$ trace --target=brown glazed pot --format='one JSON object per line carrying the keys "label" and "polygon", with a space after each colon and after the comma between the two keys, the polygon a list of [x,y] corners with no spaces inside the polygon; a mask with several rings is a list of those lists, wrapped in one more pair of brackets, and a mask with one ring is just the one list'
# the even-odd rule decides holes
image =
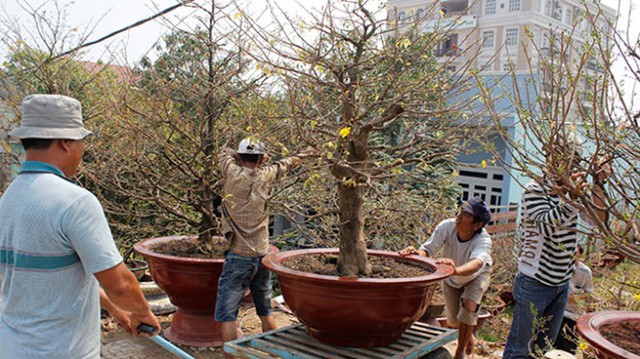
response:
{"label": "brown glazed pot", "polygon": [[600,334],[599,329],[602,325],[615,323],[616,322],[640,321],[640,312],[628,311],[602,311],[598,312],[587,313],[579,317],[576,325],[578,333],[593,347],[597,350],[597,357],[601,359],[640,359],[640,356],[634,354],[612,343]]}
{"label": "brown glazed pot", "polygon": [[321,254],[339,254],[338,248],[296,250],[267,255],[263,260],[263,264],[270,270],[276,273],[281,287],[285,302],[297,317],[306,327],[311,336],[323,342],[342,346],[361,347],[387,346],[398,340],[405,330],[413,324],[427,309],[438,283],[453,273],[451,266],[437,265],[433,259],[417,256],[401,257],[395,252],[369,250],[368,255],[391,257],[400,261],[417,265],[436,271],[429,275],[411,278],[379,279],[356,278],[311,274],[287,268],[281,264],[294,256]]}
{"label": "brown glazed pot", "polygon": [[218,280],[222,270],[224,259],[203,259],[189,258],[158,254],[150,251],[149,247],[159,243],[191,238],[187,236],[172,236],[170,237],[153,238],[135,244],[134,248],[137,253],[144,256],[150,267],[150,271],[154,281],[168,295],[170,300],[177,308],[170,327],[164,331],[164,336],[169,340],[175,343],[193,346],[222,346],[220,328],[222,324],[214,320],[214,315]]}

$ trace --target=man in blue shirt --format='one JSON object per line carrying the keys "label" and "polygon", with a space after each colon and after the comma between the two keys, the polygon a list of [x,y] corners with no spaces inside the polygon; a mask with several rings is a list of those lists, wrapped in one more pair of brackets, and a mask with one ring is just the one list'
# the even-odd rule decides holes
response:
{"label": "man in blue shirt", "polygon": [[70,180],[76,173],[85,149],[84,138],[92,133],[83,128],[80,102],[72,98],[58,95],[29,95],[22,102],[22,126],[10,132],[10,136],[20,139],[26,151],[26,159],[19,174],[0,199],[0,275],[2,279],[2,301],[0,305],[0,359],[27,358],[100,358],[100,285],[111,302],[122,310],[130,313],[128,332],[143,322],[160,329],[158,322],[150,310],[133,274],[126,268],[113,240],[104,212],[96,197]]}

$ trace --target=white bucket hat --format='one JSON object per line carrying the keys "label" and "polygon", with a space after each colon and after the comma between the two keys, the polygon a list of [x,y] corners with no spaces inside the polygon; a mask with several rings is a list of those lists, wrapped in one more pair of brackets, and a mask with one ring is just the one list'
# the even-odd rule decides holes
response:
{"label": "white bucket hat", "polygon": [[81,105],[79,101],[73,98],[61,95],[52,95],[36,94],[25,97],[22,103],[22,120],[21,127],[15,129],[10,132],[9,136],[21,139],[33,138],[36,139],[62,139],[79,140],[84,138],[92,133],[83,127],[82,112]]}
{"label": "white bucket hat", "polygon": [[245,137],[239,144],[237,154],[264,154],[265,150],[264,144],[256,139],[252,137]]}

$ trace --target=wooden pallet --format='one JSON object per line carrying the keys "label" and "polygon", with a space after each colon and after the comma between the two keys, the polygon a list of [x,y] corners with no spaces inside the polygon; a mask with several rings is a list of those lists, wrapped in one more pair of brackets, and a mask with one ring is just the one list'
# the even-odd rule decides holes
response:
{"label": "wooden pallet", "polygon": [[366,348],[359,348],[343,347],[324,344],[309,336],[302,324],[296,324],[260,334],[246,337],[225,343],[224,348],[225,352],[240,358],[279,358],[292,359],[315,358],[333,359],[342,358],[363,359],[402,358],[412,359],[421,357],[453,340],[457,339],[458,335],[457,330],[431,326],[417,321],[403,334],[399,341],[386,347]]}

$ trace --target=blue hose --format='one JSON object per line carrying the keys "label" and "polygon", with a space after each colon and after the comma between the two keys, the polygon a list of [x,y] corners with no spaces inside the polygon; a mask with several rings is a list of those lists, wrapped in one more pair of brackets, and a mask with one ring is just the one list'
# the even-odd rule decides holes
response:
{"label": "blue hose", "polygon": [[177,356],[184,359],[196,359],[190,355],[164,338],[157,335],[158,331],[155,327],[146,324],[142,324],[138,327],[138,331],[150,334],[154,336],[148,338]]}
{"label": "blue hose", "polygon": [[158,335],[155,336],[149,338],[149,339],[155,342],[167,350],[174,354],[180,358],[189,359],[196,359],[181,349],[162,337]]}

